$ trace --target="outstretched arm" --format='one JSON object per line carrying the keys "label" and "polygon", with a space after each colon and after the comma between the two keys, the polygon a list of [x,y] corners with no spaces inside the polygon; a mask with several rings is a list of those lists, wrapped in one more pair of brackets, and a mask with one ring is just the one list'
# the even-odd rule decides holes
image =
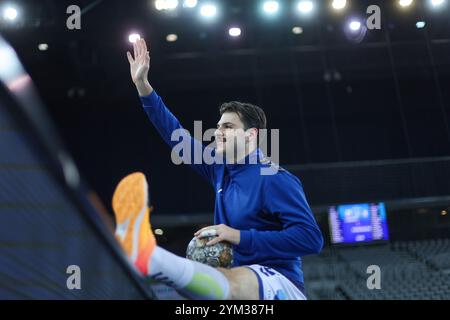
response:
{"label": "outstretched arm", "polygon": [[[186,163],[186,158],[193,169],[211,183],[214,181],[214,165],[209,165],[202,161],[199,162],[197,158],[202,159],[205,149],[201,141],[195,140],[187,131],[183,129],[179,121],[169,110],[150,84],[148,80],[150,65],[150,55],[145,42],[142,38],[134,44],[134,57],[130,52],[126,52],[130,66],[130,71],[132,80],[136,87],[141,99],[145,112],[163,139],[172,149],[181,143],[191,150],[186,150],[186,155],[183,148],[179,155]],[[209,154],[213,153],[214,149],[208,149]],[[194,157],[196,153],[201,157]],[[172,137],[175,132],[176,136]]]}

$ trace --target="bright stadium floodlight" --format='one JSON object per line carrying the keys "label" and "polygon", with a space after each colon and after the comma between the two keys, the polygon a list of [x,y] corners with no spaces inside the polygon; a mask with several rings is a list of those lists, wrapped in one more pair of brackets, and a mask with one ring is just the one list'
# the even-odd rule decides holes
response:
{"label": "bright stadium floodlight", "polygon": [[[347,23],[345,24],[344,29],[344,33],[349,41],[353,43],[361,43],[365,38],[368,30],[366,26],[363,22],[365,19],[361,17],[352,17],[354,18],[349,19]],[[337,78],[336,75],[335,78]]]}
{"label": "bright stadium floodlight", "polygon": [[416,24],[416,28],[418,29],[422,29],[426,26],[426,22],[424,21],[418,21]]}
{"label": "bright stadium floodlight", "polygon": [[355,32],[360,30],[361,28],[361,22],[357,20],[352,20],[349,24],[349,28],[350,30]]}
{"label": "bright stadium floodlight", "polygon": [[347,0],[333,0],[332,5],[333,9],[337,10],[341,10],[345,8],[347,4]]}
{"label": "bright stadium floodlight", "polygon": [[158,11],[165,10],[173,10],[177,8],[178,6],[178,0],[156,0],[155,3],[155,7]]}
{"label": "bright stadium floodlight", "polygon": [[188,8],[195,8],[197,6],[198,2],[198,0],[184,0],[183,5],[183,7]]}
{"label": "bright stadium floodlight", "polygon": [[141,36],[140,35],[136,33],[133,33],[129,35],[129,39],[128,37],[130,43],[134,43],[140,39],[141,39]]}
{"label": "bright stadium floodlight", "polygon": [[232,37],[239,37],[241,34],[241,29],[237,27],[233,27],[229,29],[229,35]]}
{"label": "bright stadium floodlight", "polygon": [[296,26],[292,28],[292,33],[298,35],[303,33],[303,28],[298,26]]}
{"label": "bright stadium floodlight", "polygon": [[312,1],[310,0],[300,0],[297,5],[297,9],[300,13],[304,14],[308,14],[309,13],[314,9],[314,5]]}
{"label": "bright stadium floodlight", "polygon": [[207,4],[202,5],[200,9],[200,13],[203,17],[207,18],[211,18],[216,16],[217,14],[217,7],[213,4],[209,3],[205,3]]}
{"label": "bright stadium floodlight", "polygon": [[156,0],[155,3],[155,8],[159,11],[164,10],[165,6],[165,1],[163,0]]}
{"label": "bright stadium floodlight", "polygon": [[168,34],[166,37],[166,41],[169,42],[174,42],[178,40],[178,38],[177,34]]}
{"label": "bright stadium floodlight", "polygon": [[412,5],[413,1],[414,0],[399,0],[399,5],[402,7],[408,7]]}
{"label": "bright stadium floodlight", "polygon": [[429,1],[429,3],[433,9],[437,9],[443,6],[446,2],[446,0],[433,0]]}
{"label": "bright stadium floodlight", "polygon": [[12,21],[16,20],[16,19],[18,16],[18,11],[15,7],[9,6],[5,8],[4,8],[3,12],[3,16],[5,20]]}
{"label": "bright stadium floodlight", "polygon": [[38,45],[38,49],[41,51],[47,51],[49,47],[47,43],[42,43]]}
{"label": "bright stadium floodlight", "polygon": [[265,1],[263,5],[263,11],[268,14],[274,14],[279,11],[279,2],[277,1]]}

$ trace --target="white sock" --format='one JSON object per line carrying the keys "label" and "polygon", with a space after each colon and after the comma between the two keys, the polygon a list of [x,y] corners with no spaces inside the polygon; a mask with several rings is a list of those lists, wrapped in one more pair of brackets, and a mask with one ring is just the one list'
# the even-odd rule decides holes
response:
{"label": "white sock", "polygon": [[207,265],[203,264],[180,257],[158,246],[157,246],[149,259],[148,266],[149,274],[151,278],[164,283],[176,289],[181,294],[191,299],[202,300],[224,300],[228,298],[230,289],[229,281],[221,272]]}

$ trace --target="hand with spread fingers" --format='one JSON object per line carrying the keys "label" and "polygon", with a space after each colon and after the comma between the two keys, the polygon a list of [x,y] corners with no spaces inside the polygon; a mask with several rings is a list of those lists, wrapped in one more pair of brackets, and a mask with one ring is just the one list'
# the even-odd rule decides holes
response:
{"label": "hand with spread fingers", "polygon": [[130,71],[132,80],[134,84],[135,84],[140,96],[147,96],[151,94],[153,90],[151,86],[148,81],[148,75],[150,67],[150,54],[147,48],[144,38],[136,41],[133,45],[134,55],[127,51],[127,56],[130,67]]}

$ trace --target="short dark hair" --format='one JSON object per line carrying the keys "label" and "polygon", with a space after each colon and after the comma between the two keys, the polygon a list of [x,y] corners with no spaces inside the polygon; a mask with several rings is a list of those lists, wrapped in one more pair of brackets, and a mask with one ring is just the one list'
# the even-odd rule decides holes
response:
{"label": "short dark hair", "polygon": [[224,113],[231,112],[237,113],[244,125],[244,129],[255,128],[259,130],[267,128],[267,120],[264,111],[259,107],[255,105],[248,103],[244,103],[237,101],[223,103],[220,107],[220,113],[221,117]]}

